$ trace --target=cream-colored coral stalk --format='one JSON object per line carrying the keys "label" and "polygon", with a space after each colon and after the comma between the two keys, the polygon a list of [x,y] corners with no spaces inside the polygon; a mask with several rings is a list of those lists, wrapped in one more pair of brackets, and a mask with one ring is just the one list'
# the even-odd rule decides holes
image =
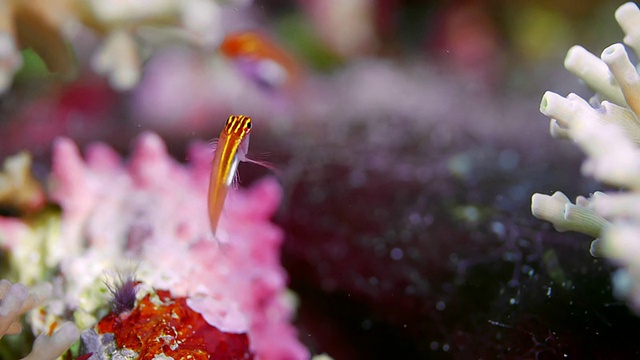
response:
{"label": "cream-colored coral stalk", "polygon": [[72,323],[65,323],[50,336],[42,334],[37,337],[33,345],[31,353],[21,360],[55,360],[68,350],[71,345],[79,338],[79,332],[77,327]]}
{"label": "cream-colored coral stalk", "polygon": [[[51,295],[52,288],[51,284],[45,283],[29,289],[20,284],[14,284],[4,279],[0,281],[0,339],[5,335],[12,335],[19,334],[22,330],[20,323],[20,317],[25,313],[43,304]],[[65,352],[79,337],[79,333],[77,327],[71,323],[66,323],[61,326],[50,336],[41,333],[36,339],[33,345],[31,353],[22,360],[55,360]]]}
{"label": "cream-colored coral stalk", "polygon": [[[561,130],[564,137],[572,138],[581,130],[580,126],[587,122],[593,123],[595,127],[598,125],[615,124],[622,128],[628,137],[636,144],[640,145],[640,121],[633,111],[604,100],[597,109],[575,94],[569,94],[566,98],[548,90],[543,96],[540,106],[540,111],[551,118],[551,132]],[[573,135],[571,128],[574,124]]]}
{"label": "cream-colored coral stalk", "polygon": [[588,87],[601,95],[602,100],[608,100],[614,103],[622,106],[626,106],[625,98],[620,88],[617,84],[608,68],[606,63],[596,56],[592,54],[582,47],[576,45],[569,50],[566,56],[564,63],[565,68],[574,75],[584,80]]}
{"label": "cream-colored coral stalk", "polygon": [[561,192],[556,192],[550,196],[542,194],[534,194],[532,198],[531,208],[532,214],[538,218],[551,222],[556,230],[561,232],[568,231],[577,231],[595,237],[599,237],[602,228],[608,223],[605,219],[594,212],[591,205],[594,198],[606,196],[605,194],[598,192],[594,194],[592,199],[587,199],[583,197],[579,196],[574,204]]}
{"label": "cream-colored coral stalk", "polygon": [[625,44],[629,45],[636,53],[640,54],[640,11],[634,2],[628,2],[619,7],[615,13],[615,18],[625,34],[625,36],[623,40]]}
{"label": "cream-colored coral stalk", "polygon": [[21,330],[19,317],[23,314],[39,306],[50,297],[52,289],[50,284],[46,283],[28,290],[26,287],[20,284],[13,284],[7,280],[3,279],[0,282],[0,338],[5,334],[18,334]]}
{"label": "cream-colored coral stalk", "polygon": [[640,77],[637,72],[635,67],[630,61],[627,53],[622,44],[614,44],[604,50],[601,56],[602,60],[606,63],[609,69],[613,75],[623,94],[626,102],[636,115],[640,115]]}

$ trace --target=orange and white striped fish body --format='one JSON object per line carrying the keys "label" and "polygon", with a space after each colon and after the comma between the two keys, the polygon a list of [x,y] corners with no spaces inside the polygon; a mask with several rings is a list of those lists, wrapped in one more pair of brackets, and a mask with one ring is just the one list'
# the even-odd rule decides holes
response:
{"label": "orange and white striped fish body", "polygon": [[222,210],[229,187],[233,184],[239,162],[246,161],[256,162],[246,157],[249,143],[249,136],[251,129],[251,118],[243,115],[232,115],[227,120],[218,140],[213,159],[208,192],[208,210],[211,229],[215,237]]}

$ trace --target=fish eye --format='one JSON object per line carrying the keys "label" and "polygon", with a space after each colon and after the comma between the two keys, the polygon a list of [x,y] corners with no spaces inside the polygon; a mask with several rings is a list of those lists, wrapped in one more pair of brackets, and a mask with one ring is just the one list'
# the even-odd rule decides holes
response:
{"label": "fish eye", "polygon": [[246,125],[245,125],[247,130],[250,129],[251,129],[252,123],[251,125],[251,121],[247,121]]}

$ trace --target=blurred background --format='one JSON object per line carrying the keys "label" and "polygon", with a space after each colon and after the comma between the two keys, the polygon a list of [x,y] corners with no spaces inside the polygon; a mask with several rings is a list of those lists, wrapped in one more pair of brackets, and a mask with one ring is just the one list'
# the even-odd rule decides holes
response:
{"label": "blurred background", "polygon": [[114,11],[89,0],[37,2],[32,7],[16,0],[0,19],[0,29],[16,38],[15,51],[0,37],[0,80],[8,78],[0,100],[0,159],[25,149],[34,155],[36,176],[44,180],[49,168],[51,144],[59,136],[68,136],[81,145],[102,140],[126,155],[132,140],[143,131],[159,132],[176,158],[184,162],[188,142],[216,138],[229,114],[251,115],[255,122],[249,155],[276,165],[279,174],[251,165],[240,165],[241,187],[263,176],[278,176],[286,196],[275,220],[286,232],[282,260],[300,304],[296,321],[301,339],[314,353],[326,352],[336,359],[495,358],[628,358],[640,355],[639,320],[611,293],[610,276],[615,267],[589,255],[590,238],[558,232],[530,216],[530,195],[558,190],[575,197],[601,187],[580,175],[581,154],[571,144],[550,139],[547,119],[537,111],[545,90],[589,96],[589,90],[562,68],[563,57],[571,45],[580,44],[596,55],[623,36],[612,14],[623,1],[567,0],[544,1],[308,0],[205,1],[116,2]]}

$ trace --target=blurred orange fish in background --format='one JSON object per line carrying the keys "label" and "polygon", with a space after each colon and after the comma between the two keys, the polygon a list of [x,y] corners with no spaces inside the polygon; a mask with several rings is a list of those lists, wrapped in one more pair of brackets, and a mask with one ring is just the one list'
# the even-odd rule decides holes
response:
{"label": "blurred orange fish in background", "polygon": [[263,34],[253,31],[245,31],[227,34],[220,47],[221,52],[227,57],[233,60],[243,74],[249,77],[260,86],[269,89],[280,89],[291,90],[297,87],[302,82],[302,66],[289,52]]}

